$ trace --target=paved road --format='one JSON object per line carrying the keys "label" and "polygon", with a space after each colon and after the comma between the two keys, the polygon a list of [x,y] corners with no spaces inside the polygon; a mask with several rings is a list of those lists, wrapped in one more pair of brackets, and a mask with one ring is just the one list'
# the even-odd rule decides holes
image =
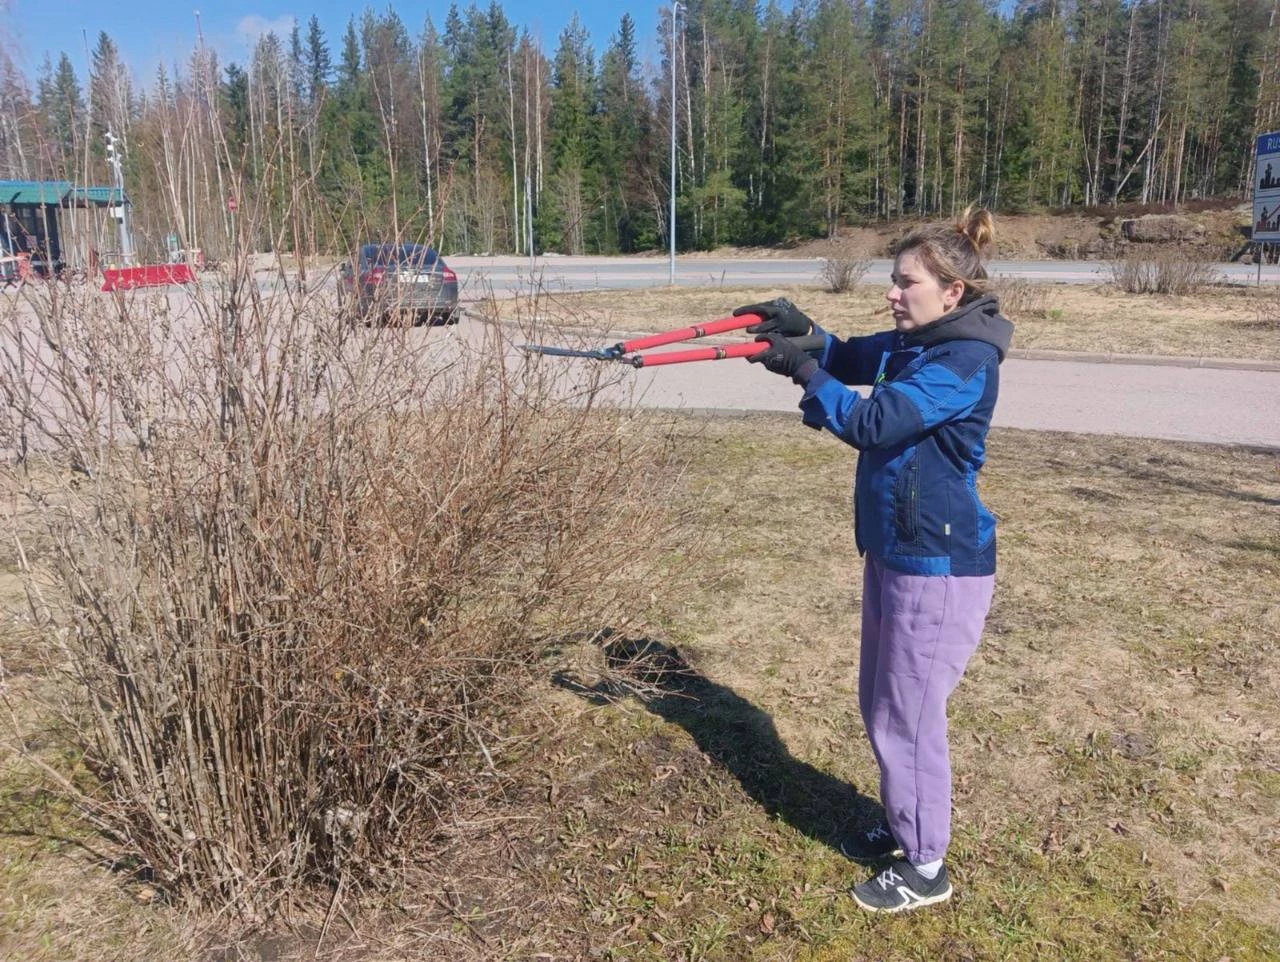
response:
{"label": "paved road", "polygon": [[[1014,356],[1002,366],[1002,394],[994,423],[1008,427],[1261,446],[1280,450],[1280,370],[1239,370],[1149,363],[1090,363],[1077,359],[1033,359]],[[644,404],[675,408],[735,411],[796,411],[799,390],[787,382],[739,359],[640,370],[618,367],[612,370],[621,378],[617,390],[636,394]],[[653,286],[656,277],[665,277],[666,263],[655,258],[622,261],[596,258],[574,266],[579,275],[561,274],[563,284],[583,287],[582,270],[600,278],[600,284],[621,279],[625,286]],[[725,266],[725,283],[784,287],[813,281],[802,261],[710,261],[706,264],[738,264],[733,276]],[[439,340],[444,363],[450,350],[467,344],[482,348],[487,325],[472,316],[451,329],[419,329],[415,335]],[[1044,262],[1022,266],[1042,277],[1048,272],[1066,276],[1082,270],[1095,271],[1096,266]],[[682,283],[706,285],[708,276],[695,277],[680,264]],[[538,363],[564,365],[602,363],[546,358]],[[518,274],[510,258],[500,267],[512,279]],[[622,338],[603,336],[595,346],[611,343]],[[524,357],[512,347],[512,363]]]}
{"label": "paved road", "polygon": [[[994,423],[1010,427],[1263,446],[1280,449],[1280,370],[1236,370],[1137,363],[1094,363],[1077,359],[1026,359],[1013,357],[1002,366],[1002,394]],[[649,405],[731,411],[795,411],[798,391],[786,382],[741,361],[730,360],[628,372],[623,383]],[[548,289],[621,289],[660,286],[668,282],[669,263],[663,258],[540,258],[533,273],[527,259],[451,257],[450,261],[473,294],[487,284],[498,293],[530,288],[532,278]],[[800,259],[734,259],[694,257],[677,259],[677,283],[681,286],[750,286],[773,287],[817,283],[820,262]],[[1105,266],[1094,262],[993,262],[993,274],[1070,283],[1102,283]],[[1235,282],[1253,282],[1257,268],[1241,265],[1219,265],[1222,273]],[[887,277],[890,261],[874,260],[867,276]],[[1263,268],[1263,283],[1280,283],[1280,269]],[[551,364],[596,363],[546,359]]]}
{"label": "paved road", "polygon": [[[531,262],[528,258],[453,256],[447,258],[463,285],[464,298],[481,298],[491,289],[499,295],[540,286],[548,290],[632,289],[667,285],[670,278],[669,259],[657,257],[540,257]],[[676,258],[676,286],[689,287],[768,287],[819,284],[821,260],[778,257],[738,258],[686,256]],[[1108,280],[1106,263],[1083,261],[992,261],[988,267],[994,276],[1076,284],[1097,284]],[[1257,278],[1257,267],[1238,264],[1222,264],[1215,267],[1221,276],[1232,283],[1253,284]],[[886,259],[872,259],[865,278],[886,282],[893,262]],[[1262,283],[1280,284],[1280,267],[1263,267]]]}
{"label": "paved road", "polygon": [[[1001,394],[993,424],[1008,427],[1280,448],[1280,372],[1230,370],[1069,361],[1022,360],[1010,358],[1001,367]],[[798,412],[799,389],[782,379],[746,362],[732,359],[625,372],[620,390],[636,395],[644,405],[697,410]],[[548,358],[542,364],[600,364]]]}

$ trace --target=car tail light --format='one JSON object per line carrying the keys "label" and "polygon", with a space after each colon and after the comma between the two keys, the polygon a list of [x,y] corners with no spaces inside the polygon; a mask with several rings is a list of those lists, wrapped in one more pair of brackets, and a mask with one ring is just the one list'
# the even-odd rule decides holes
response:
{"label": "car tail light", "polygon": [[385,274],[385,268],[381,267],[372,267],[364,276],[363,283],[368,284],[377,284],[381,283]]}
{"label": "car tail light", "polygon": [[455,272],[446,266],[442,268],[442,278],[445,283],[456,283],[457,279]]}

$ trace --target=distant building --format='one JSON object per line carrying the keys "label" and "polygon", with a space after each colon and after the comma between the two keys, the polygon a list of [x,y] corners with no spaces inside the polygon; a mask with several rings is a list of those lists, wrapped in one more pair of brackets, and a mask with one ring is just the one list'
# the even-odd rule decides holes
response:
{"label": "distant building", "polygon": [[118,189],[110,187],[78,187],[67,181],[0,180],[0,245],[7,256],[27,254],[34,271],[41,274],[55,274],[64,268],[95,269],[100,261],[110,262],[118,241],[118,218],[127,200]]}

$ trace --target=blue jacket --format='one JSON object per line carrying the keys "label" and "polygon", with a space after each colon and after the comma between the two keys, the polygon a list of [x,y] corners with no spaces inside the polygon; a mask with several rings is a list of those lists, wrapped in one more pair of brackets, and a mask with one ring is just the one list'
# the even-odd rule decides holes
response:
{"label": "blue jacket", "polygon": [[[972,576],[993,575],[996,561],[995,520],[979,499],[975,481],[984,461],[985,441],[998,391],[998,367],[1010,343],[1013,325],[1000,314],[995,298],[985,295],[931,324],[906,334],[890,331],[842,341],[829,334],[818,371],[811,376],[800,404],[805,424],[826,429],[859,451],[854,490],[856,543],[860,554],[869,553],[888,568],[910,574]],[[865,399],[845,385],[872,385],[871,395]]]}

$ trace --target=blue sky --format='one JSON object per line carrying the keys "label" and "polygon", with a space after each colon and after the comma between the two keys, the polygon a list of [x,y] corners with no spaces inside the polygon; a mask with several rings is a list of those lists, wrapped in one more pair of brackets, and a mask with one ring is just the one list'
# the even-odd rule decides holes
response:
{"label": "blue sky", "polygon": [[[286,38],[296,18],[303,30],[312,14],[318,17],[335,58],[349,17],[360,15],[366,6],[332,0],[311,0],[305,7],[283,3],[210,2],[173,0],[0,0],[0,37],[17,66],[34,81],[46,51],[55,62],[62,50],[70,56],[83,83],[86,79],[88,55],[103,30],[118,44],[138,83],[148,89],[160,63],[185,62],[195,44],[198,18],[206,43],[218,51],[223,64],[234,61],[244,64],[257,37],[271,29]],[[579,0],[506,0],[500,4],[515,27],[529,29],[550,56],[561,32],[576,9],[596,48],[601,50],[617,30],[623,12],[629,12],[637,26],[637,48],[641,61],[657,60],[657,13],[667,5],[650,2],[631,7]],[[442,27],[450,5],[446,3],[394,5],[410,32],[417,35],[429,13],[438,28]],[[386,3],[371,5],[374,10],[386,10]],[[488,0],[476,5],[487,9]]]}

